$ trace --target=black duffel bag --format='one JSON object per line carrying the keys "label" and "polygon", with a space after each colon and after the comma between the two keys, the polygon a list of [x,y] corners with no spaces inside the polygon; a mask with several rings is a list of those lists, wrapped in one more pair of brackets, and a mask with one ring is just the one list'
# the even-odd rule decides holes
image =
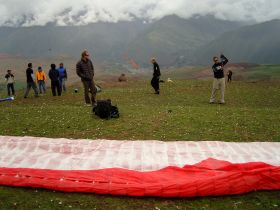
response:
{"label": "black duffel bag", "polygon": [[93,108],[93,112],[102,119],[119,118],[119,113],[118,108],[117,106],[113,106],[111,100],[109,99],[105,100],[97,100],[97,105]]}

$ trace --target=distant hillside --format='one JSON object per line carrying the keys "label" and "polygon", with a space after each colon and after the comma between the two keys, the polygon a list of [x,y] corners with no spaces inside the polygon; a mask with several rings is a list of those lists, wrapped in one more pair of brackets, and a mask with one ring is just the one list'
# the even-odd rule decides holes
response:
{"label": "distant hillside", "polygon": [[20,54],[26,57],[42,57],[65,56],[71,56],[80,57],[80,52],[84,49],[88,49],[92,52],[94,59],[119,59],[123,46],[125,45],[142,30],[148,26],[139,21],[134,22],[108,23],[97,23],[85,26],[70,26],[60,27],[50,24],[46,26],[26,27],[17,28],[1,27],[0,30],[0,40],[1,44],[0,48],[0,52],[12,54]]}
{"label": "distant hillside", "polygon": [[168,65],[184,65],[192,63],[192,56],[195,49],[213,40],[225,32],[239,28],[241,23],[218,20],[211,17],[201,17],[188,19],[188,20],[180,18],[174,15],[166,17],[154,23],[147,29],[142,32],[128,45],[127,50],[131,56],[141,61],[146,61],[150,59],[150,56],[155,56],[160,58],[161,64]]}
{"label": "distant hillside", "polygon": [[74,26],[58,27],[52,24],[45,26],[28,27],[20,28],[0,27],[0,53],[5,53],[17,55],[22,55],[25,57],[37,57],[70,56],[79,57],[81,50],[87,48],[92,52],[94,59],[101,61],[127,62],[130,58],[141,64],[147,64],[151,56],[157,56],[163,65],[184,65],[192,62],[191,56],[194,50],[219,36],[223,33],[240,27],[242,23],[218,20],[210,16],[204,17],[195,17],[188,20],[180,18],[176,16],[169,16],[157,21],[150,23],[146,23],[141,20],[137,20],[130,22],[106,23],[97,23],[84,26]]}
{"label": "distant hillside", "polygon": [[234,31],[228,32],[224,34],[219,38],[200,48],[196,53],[196,57],[200,57],[198,58],[195,63],[204,64],[211,62],[212,55],[216,55],[222,52],[229,57],[232,62],[245,62],[263,64],[279,64],[280,62],[280,20],[274,20],[267,22],[250,26],[245,26],[241,28]]}

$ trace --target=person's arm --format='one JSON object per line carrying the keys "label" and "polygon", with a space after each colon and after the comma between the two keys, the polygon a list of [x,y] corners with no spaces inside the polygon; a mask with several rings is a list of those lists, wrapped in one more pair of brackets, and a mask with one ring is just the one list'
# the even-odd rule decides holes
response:
{"label": "person's arm", "polygon": [[38,78],[39,74],[37,70],[36,73],[36,80],[38,84]]}
{"label": "person's arm", "polygon": [[8,81],[8,75],[5,75],[5,79],[7,83]]}
{"label": "person's arm", "polygon": [[214,64],[212,67],[213,72],[217,72],[217,70]]}
{"label": "person's arm", "polygon": [[76,65],[76,71],[77,75],[81,78],[84,78],[84,75],[83,75],[80,62],[79,61]]}
{"label": "person's arm", "polygon": [[52,80],[51,75],[51,69],[48,74],[50,80]]}
{"label": "person's arm", "polygon": [[225,66],[228,62],[228,60],[222,53],[221,56],[220,55],[222,65]]}
{"label": "person's arm", "polygon": [[47,80],[45,72],[43,72],[43,79],[46,83],[46,81]]}
{"label": "person's arm", "polygon": [[13,74],[12,73],[13,83],[15,83],[15,78]]}
{"label": "person's arm", "polygon": [[160,68],[158,64],[157,63],[157,67],[159,76],[161,76]]}
{"label": "person's arm", "polygon": [[56,70],[56,75],[58,81],[60,79],[60,75],[58,70]]}
{"label": "person's arm", "polygon": [[65,78],[67,81],[67,72],[65,67]]}
{"label": "person's arm", "polygon": [[94,73],[94,67],[92,62],[91,60],[91,65],[93,72],[93,77],[94,75],[95,71]]}
{"label": "person's arm", "polygon": [[154,71],[156,74],[156,76],[160,76],[161,75],[160,70],[158,63],[155,63],[154,67]]}
{"label": "person's arm", "polygon": [[31,72],[31,77],[33,80],[34,83],[35,81],[35,76],[33,70],[29,71]]}

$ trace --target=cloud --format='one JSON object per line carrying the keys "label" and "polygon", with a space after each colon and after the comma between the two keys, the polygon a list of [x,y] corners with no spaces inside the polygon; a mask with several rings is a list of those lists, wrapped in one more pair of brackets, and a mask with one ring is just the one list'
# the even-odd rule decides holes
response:
{"label": "cloud", "polygon": [[189,18],[195,15],[205,15],[210,14],[220,19],[240,21],[254,21],[261,22],[273,19],[280,19],[280,0],[189,0],[125,0],[54,0],[0,0],[0,15],[1,13],[0,25],[15,26],[21,26],[44,25],[50,22],[54,22],[58,25],[84,25],[90,23],[101,21],[110,22],[114,22],[126,20],[130,21],[136,18],[142,18],[148,20],[152,20],[159,19],[167,15],[176,14],[184,18]]}

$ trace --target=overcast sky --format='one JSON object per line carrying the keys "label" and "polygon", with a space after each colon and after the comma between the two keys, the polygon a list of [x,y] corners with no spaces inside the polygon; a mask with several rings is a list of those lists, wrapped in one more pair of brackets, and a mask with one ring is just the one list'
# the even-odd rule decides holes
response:
{"label": "overcast sky", "polygon": [[0,0],[0,25],[18,26],[19,25],[27,26],[38,25],[44,25],[49,22],[55,22],[59,25],[81,25],[101,21],[114,22],[122,20],[131,20],[136,17],[139,18],[144,18],[148,20],[155,20],[167,15],[176,14],[182,17],[187,18],[197,14],[202,15],[211,14],[221,19],[243,21],[254,21],[261,22],[273,19],[280,19],[280,0]]}

